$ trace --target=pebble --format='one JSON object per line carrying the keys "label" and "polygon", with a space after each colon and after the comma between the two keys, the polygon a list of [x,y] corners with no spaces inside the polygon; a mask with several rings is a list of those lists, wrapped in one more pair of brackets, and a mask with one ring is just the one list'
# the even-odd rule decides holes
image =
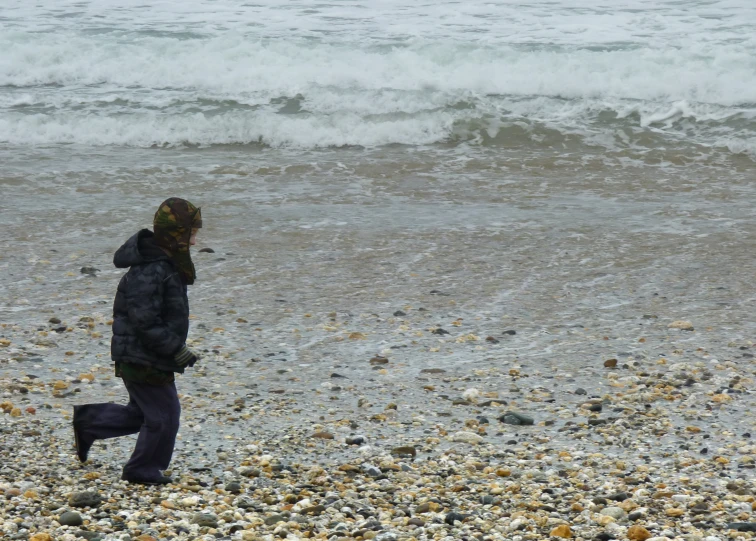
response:
{"label": "pebble", "polygon": [[83,524],[83,520],[80,514],[72,511],[68,511],[63,513],[62,513],[58,519],[58,521],[61,525],[72,526],[79,526]]}
{"label": "pebble", "polygon": [[196,524],[202,527],[218,528],[218,517],[212,514],[208,513],[196,513],[191,519],[191,523]]}
{"label": "pebble", "polygon": [[506,424],[517,425],[534,425],[534,419],[528,416],[524,415],[520,413],[509,411],[511,412],[507,412],[498,418],[499,421]]}
{"label": "pebble", "polygon": [[70,495],[68,501],[70,506],[75,507],[96,507],[100,505],[102,501],[102,497],[97,492],[87,491],[82,491],[78,492],[75,492]]}

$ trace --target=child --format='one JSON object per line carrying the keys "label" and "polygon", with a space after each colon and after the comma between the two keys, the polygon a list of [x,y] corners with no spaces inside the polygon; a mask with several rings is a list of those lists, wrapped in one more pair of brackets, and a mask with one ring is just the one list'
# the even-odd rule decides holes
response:
{"label": "child", "polygon": [[73,424],[77,457],[84,463],[93,441],[139,433],[133,454],[123,469],[122,479],[132,483],[147,484],[166,484],[173,481],[161,472],[169,467],[179,426],[180,405],[175,384],[174,373],[183,373],[187,366],[193,366],[199,357],[185,345],[189,324],[187,286],[194,283],[195,271],[190,255],[190,246],[195,244],[198,229],[202,227],[200,209],[180,198],[170,198],[161,204],[154,217],[154,232],[143,228],[115,252],[114,263],[116,267],[129,269],[120,281],[115,298],[111,355],[114,362],[116,375],[122,378],[130,398],[127,405],[103,403],[74,406]]}

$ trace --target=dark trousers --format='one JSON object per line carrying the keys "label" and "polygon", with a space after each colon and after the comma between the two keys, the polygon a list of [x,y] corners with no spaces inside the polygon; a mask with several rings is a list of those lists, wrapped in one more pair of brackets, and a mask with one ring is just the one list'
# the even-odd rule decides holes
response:
{"label": "dark trousers", "polygon": [[82,443],[88,447],[96,440],[112,438],[139,433],[136,445],[131,457],[123,469],[124,477],[143,480],[151,480],[159,478],[162,470],[168,469],[174,449],[176,436],[179,428],[180,407],[175,382],[159,386],[123,380],[130,397],[127,406],[110,403],[89,404],[75,407],[74,421],[80,432]]}

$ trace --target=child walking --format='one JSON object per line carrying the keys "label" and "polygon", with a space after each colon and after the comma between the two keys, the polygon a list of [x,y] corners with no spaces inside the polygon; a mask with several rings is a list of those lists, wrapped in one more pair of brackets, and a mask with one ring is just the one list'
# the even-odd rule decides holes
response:
{"label": "child walking", "polygon": [[189,323],[189,310],[187,286],[194,283],[196,277],[189,247],[195,244],[197,232],[202,226],[200,209],[184,199],[172,197],[164,201],[154,215],[153,230],[143,229],[127,240],[115,253],[114,263],[117,268],[129,269],[119,282],[114,302],[111,350],[116,375],[122,379],[130,397],[128,404],[99,403],[74,406],[73,423],[76,451],[79,460],[85,462],[94,441],[139,433],[133,455],[123,468],[122,479],[132,483],[147,484],[167,484],[173,481],[163,474],[171,460],[179,427],[180,407],[175,381],[175,374],[184,372],[186,367],[195,365],[199,356],[186,347]]}

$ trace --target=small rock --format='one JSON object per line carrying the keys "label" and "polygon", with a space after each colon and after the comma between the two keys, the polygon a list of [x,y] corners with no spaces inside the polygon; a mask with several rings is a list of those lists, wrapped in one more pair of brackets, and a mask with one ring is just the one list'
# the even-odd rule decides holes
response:
{"label": "small rock", "polygon": [[727,529],[742,532],[756,532],[756,523],[752,522],[736,522],[727,524]]}
{"label": "small rock", "polygon": [[384,365],[389,363],[389,362],[388,358],[381,356],[374,356],[369,361],[371,365]]}
{"label": "small rock", "polygon": [[199,253],[215,253],[215,250],[211,248],[207,247],[199,250]]}
{"label": "small rock", "polygon": [[611,517],[617,521],[623,520],[627,517],[627,513],[622,509],[614,506],[610,506],[605,508],[600,511],[600,514]]}
{"label": "small rock", "polygon": [[682,320],[678,320],[671,323],[666,327],[673,329],[677,329],[685,331],[693,331],[694,328],[691,322]]}
{"label": "small rock", "polygon": [[617,501],[621,502],[627,500],[630,496],[625,492],[620,492],[607,496],[607,500]]}
{"label": "small rock", "polygon": [[583,388],[578,388],[573,392],[577,395],[586,395],[587,393],[587,391]]}
{"label": "small rock", "polygon": [[450,334],[449,332],[442,328],[437,328],[430,332],[433,334],[440,335],[446,335]]}
{"label": "small rock", "polygon": [[239,470],[239,474],[244,477],[251,478],[258,478],[261,474],[261,470],[251,467],[244,467]]}
{"label": "small rock", "polygon": [[554,537],[567,538],[572,538],[573,534],[569,526],[570,525],[562,524],[557,526],[550,531],[550,536]]}
{"label": "small rock", "polygon": [[445,523],[453,526],[456,521],[462,522],[466,519],[468,515],[464,515],[456,512],[449,512],[445,517],[444,521]]}
{"label": "small rock", "polygon": [[361,445],[365,443],[367,439],[363,436],[359,435],[357,436],[350,436],[346,438],[345,442],[349,445]]}
{"label": "small rock", "polygon": [[401,317],[406,316],[406,313],[400,310],[398,310],[393,313],[393,316],[397,317]]}
{"label": "small rock", "polygon": [[48,322],[52,324],[60,324],[61,322],[61,320],[60,319],[56,317],[53,317],[49,319]]}
{"label": "small rock", "polygon": [[609,359],[604,362],[604,367],[610,368],[614,368],[617,366],[618,360],[615,358],[611,358],[613,359]]}
{"label": "small rock", "polygon": [[67,511],[62,513],[58,519],[58,521],[61,525],[68,526],[79,526],[83,524],[83,520],[80,514],[75,512]]}
{"label": "small rock", "polygon": [[632,525],[627,531],[627,536],[629,540],[634,541],[645,541],[652,537],[652,535],[645,527],[638,525]]}
{"label": "small rock", "polygon": [[80,269],[80,273],[88,275],[95,276],[97,272],[100,272],[100,269],[96,268],[92,266],[85,266]]}
{"label": "small rock", "polygon": [[234,494],[239,494],[241,491],[241,485],[239,482],[233,481],[226,484],[225,489],[226,491],[231,493]]}
{"label": "small rock", "polygon": [[466,443],[475,445],[483,441],[483,437],[479,435],[472,432],[461,431],[454,434],[452,438],[453,441],[458,442]]}
{"label": "small rock", "polygon": [[402,446],[391,449],[391,455],[402,456],[407,456],[416,457],[417,453],[415,446]]}
{"label": "small rock", "polygon": [[192,517],[191,522],[200,526],[203,527],[218,528],[218,520],[216,516],[212,514],[208,513],[197,513]]}
{"label": "small rock", "polygon": [[267,517],[267,518],[264,519],[264,523],[269,526],[273,525],[279,522],[285,521],[284,517],[278,514]]}
{"label": "small rock", "polygon": [[518,413],[509,411],[498,418],[499,421],[506,424],[517,425],[534,425],[534,419],[528,416]]}
{"label": "small rock", "polygon": [[76,492],[71,494],[68,499],[69,503],[72,507],[98,507],[102,501],[101,496],[97,492],[87,491],[83,491],[81,492]]}
{"label": "small rock", "polygon": [[324,431],[319,431],[312,434],[311,438],[322,439],[327,439],[331,440],[334,439],[334,435],[328,432]]}

